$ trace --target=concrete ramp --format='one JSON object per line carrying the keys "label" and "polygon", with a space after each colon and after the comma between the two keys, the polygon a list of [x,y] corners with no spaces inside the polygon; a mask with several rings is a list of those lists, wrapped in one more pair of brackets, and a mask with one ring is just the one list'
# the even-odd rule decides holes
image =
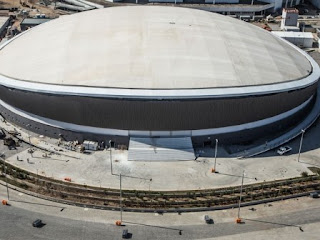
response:
{"label": "concrete ramp", "polygon": [[128,156],[128,161],[186,161],[195,159],[194,148],[193,150],[192,142],[190,137],[185,137],[181,138],[130,138]]}

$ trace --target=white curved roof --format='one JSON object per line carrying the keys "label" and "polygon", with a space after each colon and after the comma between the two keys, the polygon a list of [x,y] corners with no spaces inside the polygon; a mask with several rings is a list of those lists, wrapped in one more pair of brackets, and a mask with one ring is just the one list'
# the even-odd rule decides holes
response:
{"label": "white curved roof", "polygon": [[129,6],[127,7],[115,7],[85,12],[63,17],[43,24],[19,36],[4,47],[0,52],[0,74],[6,77],[35,82],[63,85],[139,89],[184,89],[263,85],[277,83],[281,83],[302,78],[310,74],[312,68],[310,63],[305,56],[290,45],[266,31],[247,23],[217,14],[199,10],[175,7],[145,6]]}

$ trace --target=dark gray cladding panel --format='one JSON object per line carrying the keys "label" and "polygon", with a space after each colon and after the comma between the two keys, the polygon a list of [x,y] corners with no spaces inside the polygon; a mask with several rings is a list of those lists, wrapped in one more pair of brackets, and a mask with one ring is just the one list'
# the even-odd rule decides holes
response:
{"label": "dark gray cladding panel", "polygon": [[13,89],[8,89],[2,86],[0,88],[0,96],[2,100],[11,105],[28,112],[41,116],[61,121],[83,125],[106,128],[132,130],[152,130],[156,131],[175,130],[190,130],[222,127],[242,124],[268,118],[282,113],[292,109],[298,106],[307,100],[316,90],[316,84],[306,88],[294,91],[280,93],[261,96],[251,96],[239,98],[210,99],[168,100],[146,100],[138,99],[134,100],[122,99],[111,99],[73,96],[51,95],[24,91]]}

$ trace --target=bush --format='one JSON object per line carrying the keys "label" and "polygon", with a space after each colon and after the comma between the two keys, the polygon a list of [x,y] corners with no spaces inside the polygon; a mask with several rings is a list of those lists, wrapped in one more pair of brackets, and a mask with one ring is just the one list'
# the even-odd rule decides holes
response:
{"label": "bush", "polygon": [[303,177],[307,177],[308,175],[309,174],[305,171],[301,173],[302,178]]}

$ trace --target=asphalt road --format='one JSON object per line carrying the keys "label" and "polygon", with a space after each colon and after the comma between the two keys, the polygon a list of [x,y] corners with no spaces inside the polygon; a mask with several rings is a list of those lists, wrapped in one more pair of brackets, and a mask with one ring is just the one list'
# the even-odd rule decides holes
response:
{"label": "asphalt road", "polygon": [[[236,224],[232,222],[220,223],[210,225],[204,224],[200,225],[166,226],[161,226],[142,225],[123,222],[127,225],[121,228],[112,224],[97,223],[86,221],[80,221],[68,219],[63,217],[64,211],[61,211],[61,217],[37,213],[24,209],[11,206],[0,206],[0,240],[27,240],[32,239],[55,240],[59,239],[78,240],[85,240],[92,239],[96,240],[103,239],[121,239],[121,234],[123,229],[128,229],[132,235],[132,239],[205,239],[229,235],[258,231],[263,231],[276,228],[288,227],[292,227],[292,231],[301,232],[299,228],[302,224],[306,224],[320,222],[320,207],[302,211],[298,211],[284,215],[277,215],[272,217],[253,219],[245,219],[245,224]],[[46,225],[41,228],[36,228],[32,227],[32,222],[38,218],[43,220]],[[182,229],[182,235],[179,235],[178,229]],[[56,211],[60,211],[59,207]]]}

